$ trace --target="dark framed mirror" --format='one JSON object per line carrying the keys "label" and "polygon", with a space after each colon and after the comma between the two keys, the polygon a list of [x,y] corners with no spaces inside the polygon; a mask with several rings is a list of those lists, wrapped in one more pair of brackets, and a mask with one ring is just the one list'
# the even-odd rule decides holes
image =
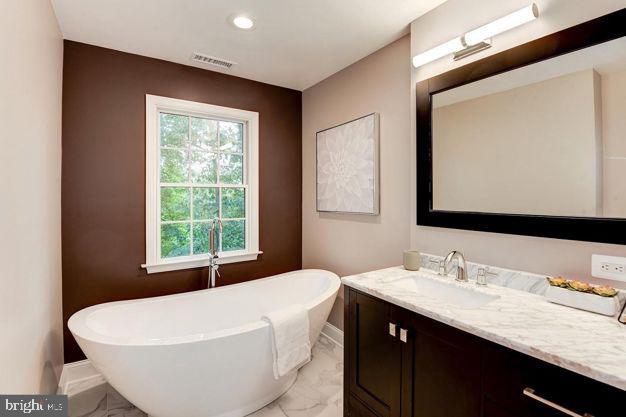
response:
{"label": "dark framed mirror", "polygon": [[621,244],[626,244],[626,8],[513,48],[417,83],[417,225]]}

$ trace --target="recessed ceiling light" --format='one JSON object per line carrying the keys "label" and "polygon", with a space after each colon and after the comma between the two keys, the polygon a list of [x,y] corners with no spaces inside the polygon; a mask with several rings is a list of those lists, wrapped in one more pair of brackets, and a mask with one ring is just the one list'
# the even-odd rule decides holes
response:
{"label": "recessed ceiling light", "polygon": [[254,25],[254,24],[253,20],[248,17],[240,15],[233,17],[232,22],[236,27],[242,29],[246,30],[251,29]]}

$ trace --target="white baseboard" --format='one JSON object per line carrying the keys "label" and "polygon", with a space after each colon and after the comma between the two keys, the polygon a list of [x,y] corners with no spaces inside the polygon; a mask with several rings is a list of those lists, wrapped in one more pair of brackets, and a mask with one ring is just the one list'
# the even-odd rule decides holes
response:
{"label": "white baseboard", "polygon": [[344,335],[343,331],[338,328],[330,323],[326,322],[323,327],[321,332],[327,337],[333,341],[340,346],[343,347],[344,341]]}
{"label": "white baseboard", "polygon": [[88,359],[70,363],[64,365],[60,379],[57,394],[72,395],[72,385],[80,384],[82,388],[87,389],[92,386],[98,385],[105,382],[104,378],[92,365]]}

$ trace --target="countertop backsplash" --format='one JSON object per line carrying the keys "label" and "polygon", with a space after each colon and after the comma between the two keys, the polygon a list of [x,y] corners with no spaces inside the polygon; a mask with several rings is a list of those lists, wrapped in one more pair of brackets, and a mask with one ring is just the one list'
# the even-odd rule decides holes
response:
{"label": "countertop backsplash", "polygon": [[[492,284],[523,291],[539,295],[544,295],[549,285],[546,279],[547,275],[543,275],[527,272],[514,270],[488,265],[470,262],[466,262],[468,275],[471,279],[475,279],[479,268],[488,268],[489,271],[498,275],[489,275],[487,278],[488,284]],[[422,253],[422,267],[438,272],[438,266],[436,262],[430,262],[434,260],[440,261],[445,258],[441,256]],[[451,274],[456,274],[456,263],[451,270]]]}

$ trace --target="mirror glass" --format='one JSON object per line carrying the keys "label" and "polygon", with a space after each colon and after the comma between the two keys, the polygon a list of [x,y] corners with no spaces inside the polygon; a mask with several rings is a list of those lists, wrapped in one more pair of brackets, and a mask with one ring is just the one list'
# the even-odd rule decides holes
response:
{"label": "mirror glass", "polygon": [[554,216],[626,218],[626,37],[543,61],[432,95],[433,210]]}

